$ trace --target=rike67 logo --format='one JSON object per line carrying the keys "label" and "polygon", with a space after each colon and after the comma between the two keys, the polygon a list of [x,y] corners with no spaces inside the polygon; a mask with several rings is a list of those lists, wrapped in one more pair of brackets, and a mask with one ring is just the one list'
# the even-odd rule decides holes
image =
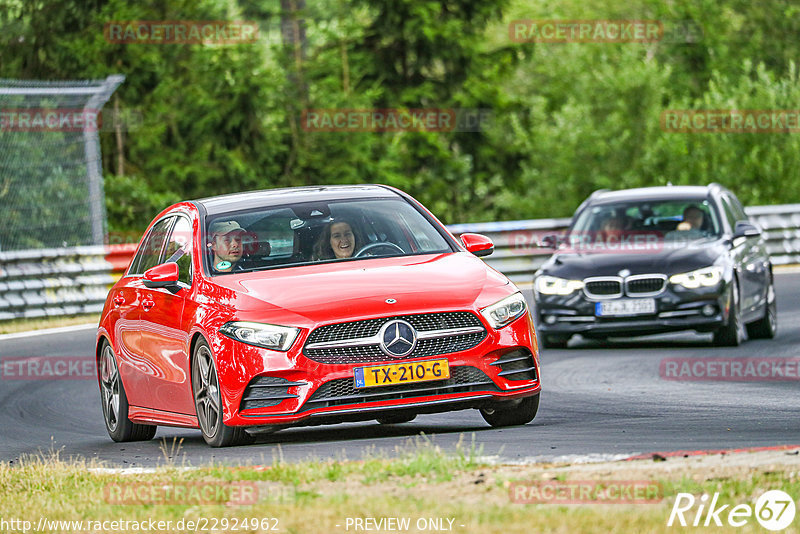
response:
{"label": "rike67 logo", "polygon": [[796,507],[793,498],[783,491],[779,490],[770,490],[761,495],[756,501],[754,507],[748,504],[741,504],[731,507],[731,504],[719,505],[719,493],[714,493],[709,503],[709,495],[704,494],[698,498],[689,493],[678,493],[667,523],[671,527],[676,523],[684,527],[690,525],[696,527],[721,526],[741,527],[749,523],[754,517],[763,528],[772,531],[780,531],[791,525],[795,517]]}

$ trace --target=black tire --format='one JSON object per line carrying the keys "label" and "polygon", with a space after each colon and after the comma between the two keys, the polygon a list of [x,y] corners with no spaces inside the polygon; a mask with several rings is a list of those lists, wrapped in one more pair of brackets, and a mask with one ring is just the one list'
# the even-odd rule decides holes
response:
{"label": "black tire", "polygon": [[255,439],[242,428],[224,425],[221,395],[219,389],[218,377],[212,353],[208,344],[204,339],[200,339],[197,343],[193,352],[192,363],[192,388],[198,421],[203,437],[207,444],[212,447],[225,447],[252,443]]}
{"label": "black tire", "polygon": [[106,429],[112,440],[118,442],[147,441],[152,439],[156,434],[157,426],[132,423],[128,417],[129,405],[114,352],[110,344],[105,340],[101,347],[98,365],[100,381],[100,389],[102,408]]}
{"label": "black tire", "polygon": [[764,316],[760,319],[751,323],[747,324],[748,337],[754,339],[773,339],[777,333],[778,326],[777,319],[777,307],[773,281],[771,279],[767,294],[767,304],[764,311]]}
{"label": "black tire", "polygon": [[417,414],[409,414],[397,413],[399,414],[394,414],[382,416],[376,419],[379,424],[384,425],[400,424],[409,422],[414,420],[417,416]]}
{"label": "black tire", "polygon": [[493,427],[502,427],[520,425],[524,425],[532,421],[535,417],[538,411],[540,393],[536,395],[519,400],[501,402],[490,408],[484,408],[480,409],[481,414],[485,421]]}
{"label": "black tire", "polygon": [[734,277],[729,296],[729,314],[727,323],[718,329],[714,334],[713,341],[714,345],[718,346],[733,347],[738,346],[744,341],[745,335],[745,329],[741,320],[740,299],[739,288],[737,280]]}
{"label": "black tire", "polygon": [[558,335],[543,335],[540,339],[543,348],[552,349],[562,349],[567,348],[567,346],[570,336]]}

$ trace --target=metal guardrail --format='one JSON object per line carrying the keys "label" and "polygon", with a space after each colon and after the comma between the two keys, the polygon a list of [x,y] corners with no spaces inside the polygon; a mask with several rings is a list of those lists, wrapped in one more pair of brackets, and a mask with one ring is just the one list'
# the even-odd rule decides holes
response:
{"label": "metal guardrail", "polygon": [[800,204],[789,204],[785,205],[749,207],[745,209],[747,215],[765,231],[767,249],[773,265],[800,264]]}
{"label": "metal guardrail", "polygon": [[531,281],[534,272],[551,256],[553,249],[537,246],[545,236],[564,232],[570,223],[570,218],[547,219],[450,225],[448,229],[456,236],[468,232],[483,234],[492,239],[495,249],[491,256],[486,257],[485,261],[495,269],[503,273],[515,283]]}
{"label": "metal guardrail", "polygon": [[[127,267],[137,245],[118,245],[36,250],[0,253],[0,320],[94,313],[101,311],[109,288]],[[489,236],[495,244],[495,252],[486,259],[487,263],[517,283],[531,281],[533,274],[552,253],[552,249],[539,246],[544,236],[563,232],[569,224],[569,218],[450,225],[448,229],[456,235],[467,232],[480,233]],[[800,204],[750,207],[745,210],[753,221],[760,225],[765,232],[768,251],[774,265],[800,263]]]}
{"label": "metal guardrail", "polygon": [[0,321],[18,318],[32,318],[101,312],[109,287],[114,281],[111,264],[106,259],[107,249],[102,246],[81,247],[7,252],[0,253]]}

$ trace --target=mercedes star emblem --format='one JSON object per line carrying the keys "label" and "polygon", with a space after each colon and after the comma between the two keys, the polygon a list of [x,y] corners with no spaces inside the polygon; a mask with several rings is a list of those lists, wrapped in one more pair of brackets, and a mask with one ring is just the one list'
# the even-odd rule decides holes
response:
{"label": "mercedes star emblem", "polygon": [[381,329],[379,333],[381,350],[390,357],[399,358],[409,355],[414,349],[417,341],[416,330],[407,322],[402,320],[393,320],[386,323]]}

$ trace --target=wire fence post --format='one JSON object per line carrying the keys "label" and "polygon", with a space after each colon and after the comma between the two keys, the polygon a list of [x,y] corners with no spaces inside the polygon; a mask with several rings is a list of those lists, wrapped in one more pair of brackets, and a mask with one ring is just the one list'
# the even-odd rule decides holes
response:
{"label": "wire fence post", "polygon": [[0,79],[0,211],[4,216],[3,230],[0,234],[0,251],[9,251],[93,245],[102,245],[105,239],[106,217],[99,135],[102,108],[126,77],[113,74],[104,79],[83,81],[45,81]]}

